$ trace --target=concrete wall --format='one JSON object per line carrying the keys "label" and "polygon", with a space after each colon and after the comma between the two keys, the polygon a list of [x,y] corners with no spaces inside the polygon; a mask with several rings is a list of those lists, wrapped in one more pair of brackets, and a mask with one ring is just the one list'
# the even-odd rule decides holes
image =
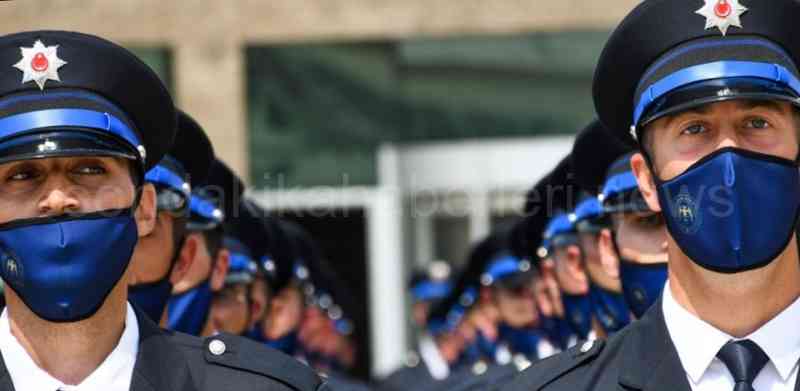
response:
{"label": "concrete wall", "polygon": [[373,39],[479,34],[492,34],[534,31],[609,28],[636,4],[637,0],[302,0],[246,0],[224,1],[194,0],[171,1],[167,0],[20,0],[0,3],[0,34],[35,29],[67,29],[92,33],[126,44],[167,46],[173,50],[175,61],[175,86],[178,105],[196,117],[208,131],[218,153],[246,179],[248,170],[243,46],[293,41]]}

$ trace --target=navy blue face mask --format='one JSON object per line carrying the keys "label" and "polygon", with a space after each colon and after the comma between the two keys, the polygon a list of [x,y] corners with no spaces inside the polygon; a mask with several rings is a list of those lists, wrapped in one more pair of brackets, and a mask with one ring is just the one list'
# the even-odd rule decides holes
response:
{"label": "navy blue face mask", "polygon": [[213,294],[211,290],[209,280],[205,280],[196,287],[185,292],[171,297],[168,304],[168,328],[172,330],[178,331],[192,335],[199,335],[205,325],[210,309]]}
{"label": "navy blue face mask", "polygon": [[663,182],[657,180],[658,197],[669,232],[680,248],[693,262],[706,269],[723,273],[735,273],[755,269],[767,265],[785,249],[794,233],[800,200],[800,174],[797,163],[789,160],[735,148],[722,148],[700,160],[677,177]]}
{"label": "navy blue face mask", "polygon": [[0,226],[0,274],[5,282],[18,294],[23,302],[40,318],[54,322],[71,322],[91,317],[101,306],[112,289],[121,279],[129,263],[138,238],[136,222],[130,209],[112,210],[73,216],[63,216],[14,221]]}
{"label": "navy blue face mask", "polygon": [[277,339],[271,340],[264,338],[266,345],[272,348],[280,351],[288,355],[294,355],[297,350],[298,346],[298,335],[297,331],[293,331]]}
{"label": "navy blue face mask", "polygon": [[589,295],[571,295],[562,292],[562,302],[564,306],[566,319],[572,330],[581,340],[587,339],[592,327],[592,302]]}
{"label": "navy blue face mask", "polygon": [[513,328],[504,324],[499,327],[499,340],[508,344],[510,350],[514,353],[518,353],[523,355],[530,359],[538,359],[538,346],[541,339],[541,335],[539,329],[533,328]]}
{"label": "navy blue face mask", "polygon": [[619,293],[612,292],[599,287],[593,284],[590,288],[590,295],[592,309],[594,314],[601,326],[608,334],[612,334],[623,328],[630,323],[630,311],[623,295]]}
{"label": "navy blue face mask", "polygon": [[544,334],[547,340],[562,351],[568,349],[569,340],[574,334],[569,324],[566,319],[553,317],[543,317],[540,327]]}
{"label": "navy blue face mask", "polygon": [[158,281],[130,286],[128,296],[130,301],[144,311],[154,322],[159,323],[166,307],[172,291],[173,286],[170,280],[171,274],[179,256],[184,242],[185,237],[179,241],[175,248],[170,264],[169,268],[165,275]]}
{"label": "navy blue face mask", "polygon": [[135,285],[129,287],[128,298],[130,302],[139,308],[152,320],[157,323],[160,321],[172,291],[172,285],[170,281],[170,272],[165,277],[160,280],[155,282]]}
{"label": "navy blue face mask", "polygon": [[624,297],[631,311],[637,318],[641,318],[652,305],[660,297],[668,277],[668,263],[658,263],[644,264],[632,262],[628,260],[620,258],[620,275]]}

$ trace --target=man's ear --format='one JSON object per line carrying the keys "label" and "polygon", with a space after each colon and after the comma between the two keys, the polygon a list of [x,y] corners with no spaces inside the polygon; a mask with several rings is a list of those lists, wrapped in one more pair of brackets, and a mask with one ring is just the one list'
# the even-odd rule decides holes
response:
{"label": "man's ear", "polygon": [[194,263],[198,249],[201,244],[197,236],[197,233],[189,233],[183,242],[183,246],[179,250],[178,256],[176,260],[170,277],[170,281],[175,284],[183,279],[191,268]]}
{"label": "man's ear", "polygon": [[226,277],[228,272],[230,259],[230,253],[226,248],[221,248],[218,252],[215,260],[213,266],[210,279],[210,286],[212,291],[216,292],[222,289]]}
{"label": "man's ear", "polygon": [[145,183],[142,188],[140,200],[135,212],[134,215],[137,226],[138,234],[139,237],[143,237],[149,235],[154,230],[157,216],[156,205],[156,191],[154,186],[149,183]]}
{"label": "man's ear", "polygon": [[582,284],[588,284],[588,279],[581,255],[581,251],[579,247],[575,245],[570,245],[565,249],[566,253],[566,264],[567,270],[571,277]]}
{"label": "man's ear", "polygon": [[636,153],[631,158],[631,167],[637,181],[640,192],[651,210],[658,212],[662,211],[658,198],[655,183],[652,172],[644,157],[641,153]]}
{"label": "man's ear", "polygon": [[611,232],[611,230],[606,228],[601,231],[599,237],[598,244],[601,262],[604,272],[610,277],[614,279],[619,279],[619,264],[620,260],[613,243],[613,238]]}

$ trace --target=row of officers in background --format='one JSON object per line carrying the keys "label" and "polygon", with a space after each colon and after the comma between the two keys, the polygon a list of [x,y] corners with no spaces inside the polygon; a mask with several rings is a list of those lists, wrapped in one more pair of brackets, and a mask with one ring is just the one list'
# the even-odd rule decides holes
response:
{"label": "row of officers in background", "polygon": [[126,49],[96,36],[62,31],[36,31],[0,36],[0,109],[0,276],[5,284],[5,307],[0,314],[0,390],[82,391],[225,390],[674,390],[797,391],[800,350],[800,265],[796,232],[800,203],[798,112],[800,105],[798,0],[644,0],[614,30],[598,62],[593,89],[597,120],[580,132],[571,153],[529,191],[522,219],[497,230],[473,247],[463,268],[451,276],[446,265],[435,263],[410,284],[419,345],[403,369],[371,385],[349,377],[359,348],[353,339],[352,298],[310,235],[297,225],[270,216],[243,195],[243,183],[216,156],[201,126],[178,108],[155,73]]}

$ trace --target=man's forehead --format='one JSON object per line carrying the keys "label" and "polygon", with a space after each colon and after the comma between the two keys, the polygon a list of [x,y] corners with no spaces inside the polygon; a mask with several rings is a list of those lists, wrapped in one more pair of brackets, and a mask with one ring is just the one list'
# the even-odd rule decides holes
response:
{"label": "man's forehead", "polygon": [[781,112],[788,112],[792,106],[788,102],[772,100],[758,99],[735,99],[731,100],[709,103],[697,106],[675,114],[672,117],[677,117],[688,114],[711,114],[718,110],[725,108],[746,111],[757,109],[763,109]]}
{"label": "man's forehead", "polygon": [[12,161],[0,164],[0,168],[5,168],[27,164],[37,164],[47,166],[62,166],[80,162],[95,161],[127,168],[131,162],[129,159],[113,156],[80,155],[76,156],[52,157],[27,159]]}

